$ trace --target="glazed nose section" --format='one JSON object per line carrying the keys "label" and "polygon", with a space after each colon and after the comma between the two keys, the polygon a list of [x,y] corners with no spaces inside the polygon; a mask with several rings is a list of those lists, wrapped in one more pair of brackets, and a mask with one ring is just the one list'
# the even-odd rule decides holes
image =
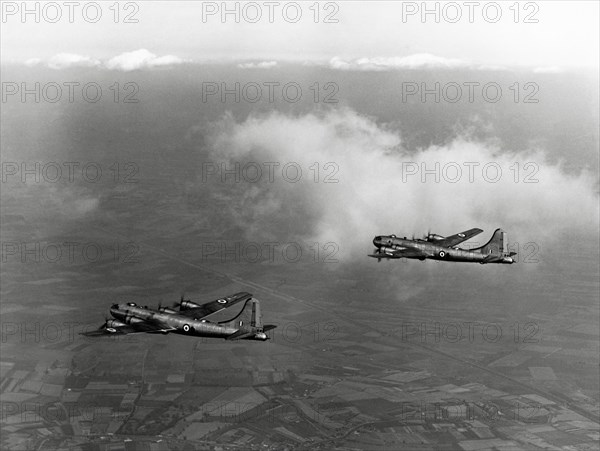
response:
{"label": "glazed nose section", "polygon": [[113,304],[110,309],[110,312],[113,317],[119,317],[121,313],[120,309],[118,304]]}
{"label": "glazed nose section", "polygon": [[380,246],[381,242],[381,236],[376,236],[373,240],[373,244],[376,246]]}

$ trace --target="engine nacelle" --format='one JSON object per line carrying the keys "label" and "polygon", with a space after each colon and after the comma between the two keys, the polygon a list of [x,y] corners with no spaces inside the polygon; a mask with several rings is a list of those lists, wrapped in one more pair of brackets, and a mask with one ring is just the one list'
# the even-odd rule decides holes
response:
{"label": "engine nacelle", "polygon": [[392,247],[381,247],[380,249],[380,253],[384,253],[388,255],[393,255],[395,251],[396,250]]}
{"label": "engine nacelle", "polygon": [[134,324],[142,322],[144,322],[144,320],[136,317],[134,316],[129,315],[125,317],[125,320],[126,324]]}
{"label": "engine nacelle", "polygon": [[177,311],[172,309],[168,307],[160,307],[158,312],[170,314],[174,314],[178,313]]}
{"label": "engine nacelle", "polygon": [[430,241],[438,241],[443,239],[446,238],[442,236],[437,234],[430,234],[427,236],[427,240]]}
{"label": "engine nacelle", "polygon": [[120,327],[126,326],[126,324],[118,320],[111,319],[106,321],[106,328],[113,329]]}
{"label": "engine nacelle", "polygon": [[180,309],[183,310],[184,310],[201,307],[200,306],[200,305],[193,302],[191,301],[185,300],[180,302]]}

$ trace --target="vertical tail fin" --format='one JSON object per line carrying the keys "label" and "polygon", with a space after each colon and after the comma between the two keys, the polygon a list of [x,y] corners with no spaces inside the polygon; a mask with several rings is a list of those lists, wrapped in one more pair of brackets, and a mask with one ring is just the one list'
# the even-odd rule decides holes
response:
{"label": "vertical tail fin", "polygon": [[488,255],[491,254],[495,254],[495,255],[508,253],[508,240],[506,232],[499,228],[500,229],[496,229],[489,242],[481,247],[471,250],[478,251],[482,254]]}
{"label": "vertical tail fin", "polygon": [[252,302],[252,307],[251,326],[260,329],[262,329],[263,325],[262,322],[262,318],[259,301],[257,299],[253,299]]}

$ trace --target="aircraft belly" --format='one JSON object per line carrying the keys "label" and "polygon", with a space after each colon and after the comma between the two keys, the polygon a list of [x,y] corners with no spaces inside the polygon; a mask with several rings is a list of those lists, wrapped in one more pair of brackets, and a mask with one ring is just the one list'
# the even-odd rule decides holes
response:
{"label": "aircraft belly", "polygon": [[453,256],[455,256],[457,261],[472,262],[477,262],[480,260],[477,255],[477,254],[467,251],[461,250],[456,250],[452,252]]}
{"label": "aircraft belly", "polygon": [[194,334],[196,335],[208,337],[220,337],[224,338],[236,332],[238,329],[231,327],[226,327],[221,325],[199,321],[193,321]]}

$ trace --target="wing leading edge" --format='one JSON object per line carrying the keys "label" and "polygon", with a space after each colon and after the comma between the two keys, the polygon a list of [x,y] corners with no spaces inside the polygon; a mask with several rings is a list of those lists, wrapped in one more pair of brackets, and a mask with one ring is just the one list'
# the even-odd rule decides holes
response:
{"label": "wing leading edge", "polygon": [[483,230],[478,228],[474,228],[436,241],[435,242],[436,245],[444,247],[453,247],[477,235],[482,234]]}
{"label": "wing leading edge", "polygon": [[119,326],[111,326],[108,322],[100,327],[99,329],[87,332],[83,332],[81,335],[92,337],[116,335],[125,335],[139,333],[151,333],[168,332],[176,329],[157,321],[141,321],[137,323]]}
{"label": "wing leading edge", "polygon": [[197,307],[180,311],[178,314],[198,320],[200,320],[220,311],[231,307],[241,302],[245,302],[252,298],[252,294],[245,292],[241,292],[230,296],[224,297]]}

